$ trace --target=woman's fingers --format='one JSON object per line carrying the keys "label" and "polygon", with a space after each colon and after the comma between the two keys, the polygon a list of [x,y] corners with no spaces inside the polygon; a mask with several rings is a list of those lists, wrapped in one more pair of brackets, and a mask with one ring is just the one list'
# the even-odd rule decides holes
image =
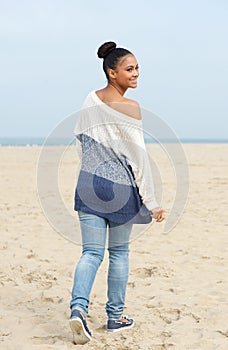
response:
{"label": "woman's fingers", "polygon": [[151,211],[151,215],[157,222],[161,222],[165,219],[164,215],[164,212],[162,208],[155,208]]}

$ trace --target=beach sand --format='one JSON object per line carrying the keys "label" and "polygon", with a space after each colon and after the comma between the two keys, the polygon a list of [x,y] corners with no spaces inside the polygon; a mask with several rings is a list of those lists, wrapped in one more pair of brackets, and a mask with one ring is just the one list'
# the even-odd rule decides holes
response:
{"label": "beach sand", "polygon": [[[91,301],[88,324],[93,333],[93,341],[83,346],[75,346],[72,342],[72,336],[68,321],[70,312],[69,305],[74,269],[80,256],[81,247],[58,234],[48,221],[41,208],[37,188],[37,166],[41,147],[0,147],[1,173],[1,206],[0,217],[1,231],[0,256],[0,348],[9,350],[22,349],[35,349],[40,350],[63,349],[158,350],[228,350],[228,344],[228,253],[227,249],[228,217],[228,144],[184,144],[183,148],[187,158],[190,177],[189,195],[184,212],[176,226],[168,234],[163,232],[164,224],[154,223],[137,238],[132,240],[130,247],[130,274],[127,292],[125,313],[135,319],[135,327],[122,333],[108,334],[105,329],[106,321],[105,307],[106,297],[107,251],[104,261],[99,269],[91,295]],[[67,209],[77,223],[77,218],[72,208],[77,164],[74,147],[69,147],[62,160],[59,172],[59,185]],[[147,145],[152,158],[156,157],[156,163],[161,175],[163,186],[163,195],[162,204],[168,217],[175,194],[175,173],[171,163],[158,149],[158,145]]]}

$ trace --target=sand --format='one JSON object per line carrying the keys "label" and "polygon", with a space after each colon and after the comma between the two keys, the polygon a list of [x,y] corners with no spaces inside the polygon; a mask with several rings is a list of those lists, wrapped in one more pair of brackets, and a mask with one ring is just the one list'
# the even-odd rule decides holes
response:
{"label": "sand", "polygon": [[[84,346],[75,346],[72,342],[72,335],[68,324],[69,314],[69,305],[75,265],[80,256],[81,248],[57,233],[47,220],[40,205],[37,189],[37,165],[41,147],[0,147],[1,175],[1,201],[0,222],[1,226],[0,259],[0,349],[37,349],[41,350],[56,349],[115,349],[132,350],[141,349],[160,350],[164,349],[185,350],[228,350],[228,303],[227,293],[228,289],[227,252],[228,215],[227,191],[228,179],[228,144],[187,144],[183,146],[187,158],[190,177],[189,195],[184,212],[176,226],[168,233],[164,234],[164,224],[154,223],[136,239],[132,240],[130,247],[130,275],[127,292],[125,313],[135,319],[135,328],[122,333],[108,334],[105,329],[106,321],[105,307],[106,289],[107,255],[98,273],[91,295],[91,302],[88,324],[94,335],[92,341]],[[70,147],[64,154],[59,171],[59,185],[67,209],[73,218],[73,197],[77,164],[74,147]],[[155,145],[149,145],[148,150],[159,168],[163,185],[163,195],[162,204],[168,217],[175,193],[175,176],[171,164]]]}

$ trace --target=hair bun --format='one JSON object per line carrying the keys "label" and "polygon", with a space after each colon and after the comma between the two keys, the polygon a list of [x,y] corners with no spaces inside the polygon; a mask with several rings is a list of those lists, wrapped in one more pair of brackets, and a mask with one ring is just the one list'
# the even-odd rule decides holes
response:
{"label": "hair bun", "polygon": [[101,58],[105,58],[105,56],[107,56],[112,50],[116,48],[116,46],[117,46],[115,42],[113,42],[109,41],[111,42],[106,42],[100,46],[97,52],[98,57]]}

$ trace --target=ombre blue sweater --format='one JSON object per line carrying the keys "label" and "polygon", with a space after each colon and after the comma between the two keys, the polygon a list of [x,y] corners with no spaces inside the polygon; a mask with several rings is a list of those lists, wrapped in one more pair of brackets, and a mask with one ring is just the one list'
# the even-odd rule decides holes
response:
{"label": "ombre blue sweater", "polygon": [[81,166],[77,182],[75,193],[75,202],[74,209],[94,214],[120,224],[129,223],[145,224],[151,222],[150,210],[158,206],[154,194],[154,189],[153,180],[148,157],[143,137],[142,126],[142,121],[131,117],[116,110],[101,101],[93,90],[87,97],[85,101],[76,124],[75,133],[77,144],[80,150]]}

